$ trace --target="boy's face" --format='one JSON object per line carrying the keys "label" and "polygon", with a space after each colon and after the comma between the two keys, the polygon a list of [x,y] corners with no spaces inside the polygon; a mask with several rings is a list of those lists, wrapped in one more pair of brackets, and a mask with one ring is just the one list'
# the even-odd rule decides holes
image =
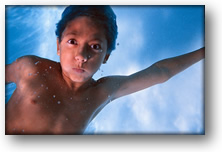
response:
{"label": "boy's face", "polygon": [[99,69],[100,65],[108,59],[109,55],[106,54],[107,50],[107,41],[105,35],[105,30],[90,18],[85,16],[81,16],[76,18],[68,23],[62,35],[61,42],[57,41],[57,53],[60,57],[60,61],[62,69],[63,75],[64,75],[74,82],[84,82],[92,78],[95,72]]}

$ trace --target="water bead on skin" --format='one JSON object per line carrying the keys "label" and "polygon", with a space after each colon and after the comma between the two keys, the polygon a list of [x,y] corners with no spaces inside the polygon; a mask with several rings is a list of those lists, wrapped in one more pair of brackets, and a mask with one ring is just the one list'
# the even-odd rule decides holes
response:
{"label": "water bead on skin", "polygon": [[34,65],[36,65],[41,62],[39,61],[38,61],[34,63],[36,64]]}
{"label": "water bead on skin", "polygon": [[100,53],[102,53],[104,51],[101,49],[97,51]]}

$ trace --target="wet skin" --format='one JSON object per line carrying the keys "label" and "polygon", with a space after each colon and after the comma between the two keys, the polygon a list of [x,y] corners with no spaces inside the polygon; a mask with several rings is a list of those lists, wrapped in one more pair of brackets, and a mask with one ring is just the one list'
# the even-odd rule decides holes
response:
{"label": "wet skin", "polygon": [[6,72],[7,75],[12,75],[6,82],[16,82],[17,87],[11,98],[6,106],[6,134],[81,134],[92,119],[109,101],[109,92],[104,86],[101,80],[96,81],[92,79],[93,74],[97,71],[101,64],[108,59],[107,50],[107,42],[104,34],[104,30],[88,17],[78,17],[69,23],[63,33],[62,40],[60,43],[57,39],[57,53],[60,57],[60,63],[58,63],[45,59],[33,56],[22,57],[12,64],[8,66],[9,72]]}
{"label": "wet skin", "polygon": [[[81,134],[89,122],[101,108],[109,102],[109,95],[103,90],[105,90],[104,86],[99,83],[99,81],[92,81],[81,89],[74,91],[68,87],[62,76],[60,64],[47,60],[34,57],[30,57],[22,60],[29,60],[30,65],[25,65],[21,69],[26,68],[23,78],[17,81],[17,87],[11,98],[6,106],[6,134]],[[22,61],[26,64],[27,61]],[[35,65],[38,61],[39,63]]]}
{"label": "wet skin", "polygon": [[159,61],[147,68],[136,73],[126,76],[111,76],[102,78],[96,81],[92,79],[93,74],[97,71],[101,64],[105,62],[110,57],[107,53],[107,41],[104,34],[104,29],[91,19],[87,17],[78,17],[69,23],[63,33],[61,42],[57,41],[57,53],[60,57],[60,63],[41,58],[34,56],[28,56],[20,58],[11,64],[6,66],[6,83],[15,82],[17,87],[11,98],[6,106],[6,134],[82,134],[87,125],[96,115],[101,109],[111,101],[123,96],[139,91],[159,83],[162,83],[168,80],[173,76],[187,68],[205,57],[205,47],[187,54]]}

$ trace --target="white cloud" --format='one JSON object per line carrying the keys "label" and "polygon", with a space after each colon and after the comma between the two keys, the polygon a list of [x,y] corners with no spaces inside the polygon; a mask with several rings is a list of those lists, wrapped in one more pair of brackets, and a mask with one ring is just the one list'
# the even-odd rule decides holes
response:
{"label": "white cloud", "polygon": [[132,111],[134,114],[137,120],[141,125],[142,126],[150,127],[152,120],[152,110],[150,109],[148,104],[150,103],[148,99],[149,99],[148,95],[148,91],[144,91],[143,93],[142,91],[132,95],[130,99],[132,104]]}
{"label": "white cloud", "polygon": [[41,28],[41,33],[39,37],[40,39],[39,44],[40,42],[39,47],[37,53],[39,56],[47,58],[58,61],[59,59],[59,58],[56,53],[56,38],[55,34],[56,24],[60,18],[63,8],[64,7],[57,7],[49,6],[49,8],[47,7],[43,7],[41,12],[39,14],[39,21],[37,26],[40,28]]}
{"label": "white cloud", "polygon": [[187,133],[188,132],[190,128],[189,129],[188,123],[186,119],[183,115],[179,115],[175,121],[174,124],[179,130],[180,133]]}

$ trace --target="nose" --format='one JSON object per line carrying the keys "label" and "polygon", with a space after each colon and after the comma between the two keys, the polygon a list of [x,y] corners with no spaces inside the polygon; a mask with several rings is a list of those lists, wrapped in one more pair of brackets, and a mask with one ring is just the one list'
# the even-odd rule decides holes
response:
{"label": "nose", "polygon": [[87,62],[88,58],[87,55],[87,51],[85,47],[80,47],[82,48],[79,48],[75,56],[75,60],[81,63],[83,63]]}

